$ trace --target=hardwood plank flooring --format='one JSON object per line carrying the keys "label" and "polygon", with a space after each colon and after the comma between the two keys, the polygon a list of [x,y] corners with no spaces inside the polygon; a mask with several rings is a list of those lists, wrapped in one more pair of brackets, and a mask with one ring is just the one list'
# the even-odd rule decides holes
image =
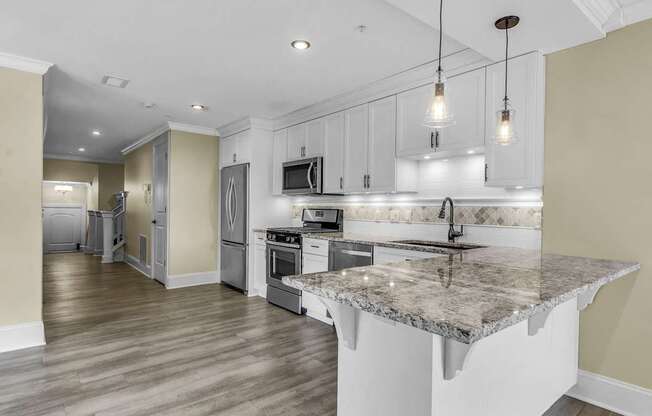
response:
{"label": "hardwood plank flooring", "polygon": [[[248,298],[219,284],[169,290],[122,263],[102,265],[99,258],[76,253],[44,256],[44,318],[47,346],[0,354],[0,415],[40,416],[45,415],[188,415],[271,416],[336,415],[337,339],[333,329],[306,317],[301,317],[267,304],[263,298]],[[564,396],[544,416],[606,416],[614,414]]]}

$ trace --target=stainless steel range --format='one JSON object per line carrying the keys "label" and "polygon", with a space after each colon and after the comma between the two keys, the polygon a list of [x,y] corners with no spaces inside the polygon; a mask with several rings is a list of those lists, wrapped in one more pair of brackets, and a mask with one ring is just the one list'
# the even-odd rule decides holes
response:
{"label": "stainless steel range", "polygon": [[287,286],[282,283],[282,276],[302,274],[302,235],[312,233],[341,232],[343,228],[343,211],[338,209],[311,209],[303,209],[302,217],[303,227],[272,228],[267,230],[266,240],[267,276],[267,301],[271,303],[299,314],[303,314],[301,291]]}

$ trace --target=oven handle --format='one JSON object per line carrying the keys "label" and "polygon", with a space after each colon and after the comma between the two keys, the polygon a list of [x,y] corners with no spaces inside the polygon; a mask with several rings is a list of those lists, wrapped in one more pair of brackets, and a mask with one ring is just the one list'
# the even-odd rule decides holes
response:
{"label": "oven handle", "polygon": [[310,190],[312,190],[314,186],[313,185],[311,177],[312,176],[313,162],[310,162],[307,172],[307,178]]}
{"label": "oven handle", "polygon": [[276,253],[274,252],[272,252],[272,273],[275,274],[276,274]]}
{"label": "oven handle", "polygon": [[368,252],[352,250],[341,250],[340,253],[358,257],[372,257],[372,253]]}
{"label": "oven handle", "polygon": [[292,244],[286,243],[276,242],[270,241],[266,241],[267,244],[273,246],[277,246],[289,248],[299,249],[302,247],[299,245]]}

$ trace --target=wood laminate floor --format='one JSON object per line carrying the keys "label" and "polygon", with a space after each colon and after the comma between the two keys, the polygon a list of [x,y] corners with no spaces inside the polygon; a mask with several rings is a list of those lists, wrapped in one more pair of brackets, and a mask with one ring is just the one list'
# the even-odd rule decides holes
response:
{"label": "wood laminate floor", "polygon": [[[44,316],[47,346],[0,354],[0,415],[200,415],[265,416],[336,415],[337,339],[333,329],[306,317],[300,317],[270,305],[260,298],[247,298],[236,292],[218,285],[169,290],[122,263],[101,265],[98,257],[76,254],[47,255],[44,262]],[[564,396],[544,416],[606,416],[614,414]]]}

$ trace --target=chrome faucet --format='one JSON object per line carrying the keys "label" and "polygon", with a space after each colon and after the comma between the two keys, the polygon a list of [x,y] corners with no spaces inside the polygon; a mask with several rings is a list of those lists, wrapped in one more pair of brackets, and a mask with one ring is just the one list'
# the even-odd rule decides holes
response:
{"label": "chrome faucet", "polygon": [[445,212],[446,204],[448,201],[450,204],[449,224],[448,239],[449,242],[454,243],[456,238],[463,236],[463,225],[460,225],[460,230],[458,231],[455,230],[454,221],[454,205],[453,201],[450,197],[446,197],[443,202],[439,214],[439,218],[444,220],[445,216]]}

